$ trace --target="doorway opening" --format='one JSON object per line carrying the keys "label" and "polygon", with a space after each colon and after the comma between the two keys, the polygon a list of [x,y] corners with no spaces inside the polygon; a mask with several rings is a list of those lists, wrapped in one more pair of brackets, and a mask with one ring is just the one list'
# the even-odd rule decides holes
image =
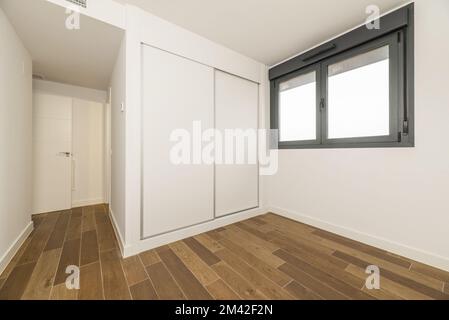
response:
{"label": "doorway opening", "polygon": [[81,14],[76,28],[66,23],[73,13],[60,6],[44,0],[31,1],[25,6],[18,1],[4,0],[2,7],[33,60],[33,166],[33,191],[32,214],[36,214],[68,210],[73,208],[110,203],[111,169],[111,77],[124,35],[124,30]]}

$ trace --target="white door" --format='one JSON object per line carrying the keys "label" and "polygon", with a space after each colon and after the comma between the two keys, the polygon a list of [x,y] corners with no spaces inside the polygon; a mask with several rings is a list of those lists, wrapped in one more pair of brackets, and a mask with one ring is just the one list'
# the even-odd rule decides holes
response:
{"label": "white door", "polygon": [[104,203],[104,123],[104,106],[102,103],[73,98],[73,102],[72,117],[73,117],[72,126],[73,173],[72,180],[72,207],[79,207],[96,204]]}
{"label": "white door", "polygon": [[143,107],[142,111],[143,153],[143,237],[149,237],[201,223],[213,219],[213,209],[214,169],[213,164],[177,164],[171,161],[170,154],[177,142],[169,140],[175,129],[184,130],[192,135],[192,128],[194,120],[200,122],[203,130],[213,128],[214,122],[214,73],[212,68],[172,54],[144,45],[143,50]]}
{"label": "white door", "polygon": [[33,206],[33,213],[42,213],[63,210],[71,208],[72,178],[72,166],[71,162],[72,144],[72,99],[67,97],[51,95],[35,92],[33,104]]}
{"label": "white door", "polygon": [[[219,217],[258,207],[258,185],[259,173],[257,156],[258,144],[257,132],[258,124],[258,84],[220,71],[215,71],[215,80],[216,128],[221,132],[223,137],[227,136],[225,130],[239,130],[243,134],[233,139],[232,156],[234,161],[224,162],[227,155],[224,148],[223,164],[216,164],[215,183],[215,216]],[[239,140],[246,147],[241,150]],[[239,159],[238,154],[243,157]]]}

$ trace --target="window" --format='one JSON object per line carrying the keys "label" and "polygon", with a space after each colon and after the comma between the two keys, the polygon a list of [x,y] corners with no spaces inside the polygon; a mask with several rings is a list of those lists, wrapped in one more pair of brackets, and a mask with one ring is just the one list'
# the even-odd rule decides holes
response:
{"label": "window", "polygon": [[[407,24],[401,28],[377,36],[366,42],[364,38],[372,36],[367,29],[354,31],[332,42],[274,68],[270,72],[272,93],[271,116],[272,129],[279,129],[279,148],[315,148],[368,147],[412,147],[414,142],[413,126],[413,41],[409,40],[413,33],[412,23],[409,12],[414,10],[413,5],[403,8],[407,11],[405,17]],[[396,12],[395,21],[385,20],[388,16],[384,17],[383,23],[399,24]]]}
{"label": "window", "polygon": [[328,66],[328,139],[351,138],[355,137],[386,136],[390,135],[389,120],[390,103],[389,98],[389,46],[385,46],[356,56]]}
{"label": "window", "polygon": [[308,73],[302,74],[279,84],[279,127],[280,141],[284,142],[297,141],[316,141],[317,137],[317,86],[316,82],[317,74],[316,70]]}

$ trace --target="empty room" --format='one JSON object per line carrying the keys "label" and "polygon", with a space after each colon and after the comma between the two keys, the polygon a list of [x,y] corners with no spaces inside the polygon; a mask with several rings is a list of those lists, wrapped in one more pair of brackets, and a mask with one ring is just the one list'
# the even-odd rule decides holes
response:
{"label": "empty room", "polygon": [[[145,300],[162,312],[181,316],[248,315],[278,315],[294,303],[311,300],[449,300],[449,149],[446,145],[449,138],[445,117],[449,117],[449,0],[227,0],[0,0],[0,300]],[[193,308],[189,301],[202,301]]]}

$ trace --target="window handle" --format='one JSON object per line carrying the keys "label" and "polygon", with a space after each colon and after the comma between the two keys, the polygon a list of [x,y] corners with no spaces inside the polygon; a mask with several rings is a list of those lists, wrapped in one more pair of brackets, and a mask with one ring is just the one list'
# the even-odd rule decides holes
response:
{"label": "window handle", "polygon": [[325,100],[323,97],[320,102],[320,110],[323,111],[325,110]]}
{"label": "window handle", "polygon": [[404,135],[408,135],[409,131],[409,124],[408,119],[405,119],[403,122],[403,133]]}
{"label": "window handle", "polygon": [[57,155],[61,156],[66,157],[68,158],[72,156],[73,155],[69,152],[61,152]]}

